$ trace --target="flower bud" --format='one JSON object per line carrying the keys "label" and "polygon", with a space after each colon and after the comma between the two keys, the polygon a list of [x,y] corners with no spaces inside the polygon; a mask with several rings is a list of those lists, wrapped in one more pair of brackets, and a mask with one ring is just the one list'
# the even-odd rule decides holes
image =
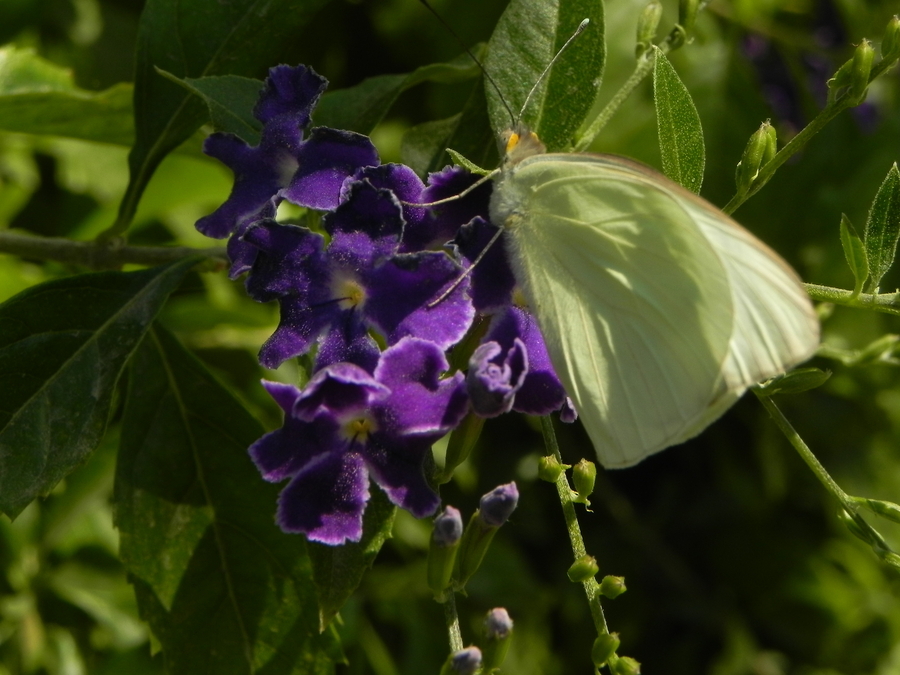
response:
{"label": "flower bud", "polygon": [[593,492],[597,473],[596,464],[585,459],[581,459],[573,468],[573,481],[578,495],[574,500],[589,506],[590,504],[588,498]]}
{"label": "flower bud", "polygon": [[595,558],[586,553],[573,563],[567,571],[568,578],[573,582],[580,583],[592,578],[599,572],[599,567]]}
{"label": "flower bud", "polygon": [[483,653],[483,670],[488,673],[501,666],[507,654],[512,640],[513,623],[505,608],[494,608],[487,613],[484,622],[484,629],[485,641]]}
{"label": "flower bud", "polygon": [[865,542],[871,544],[873,543],[871,534],[862,529],[852,516],[845,509],[838,509],[838,517],[853,535]]}
{"label": "flower bud", "polygon": [[458,554],[455,572],[456,590],[462,590],[467,582],[479,567],[498,528],[505,523],[517,505],[518,493],[515,483],[511,483],[499,486],[481,498],[479,510],[473,515],[463,533]]}
{"label": "flower bud", "polygon": [[614,655],[620,644],[620,640],[617,633],[606,633],[601,635],[594,641],[591,652],[592,661],[597,668],[600,668],[606,664],[610,657]]}
{"label": "flower bud", "polygon": [[519,495],[515,481],[498,487],[483,496],[480,501],[480,512],[482,520],[487,524],[494,527],[499,527],[505,523],[516,507]]}
{"label": "flower bud", "polygon": [[540,457],[538,475],[541,480],[555,484],[559,477],[566,469],[571,468],[570,465],[562,464],[552,455],[549,455]]}
{"label": "flower bud", "polygon": [[441,675],[473,675],[481,668],[482,662],[482,655],[480,650],[476,646],[471,646],[456,652],[450,655],[444,665],[441,671]]}
{"label": "flower bud", "polygon": [[640,671],[640,663],[631,657],[620,657],[611,668],[612,673],[615,675],[639,675]]}
{"label": "flower bud", "polygon": [[900,523],[900,506],[894,503],[886,501],[864,498],[854,498],[854,501],[869,509],[874,513],[894,522]]}
{"label": "flower bud", "polygon": [[432,535],[428,554],[427,577],[428,584],[436,599],[441,603],[445,598],[445,592],[449,586],[463,530],[463,526],[460,512],[452,506],[448,506],[434,520]]}
{"label": "flower bud", "polygon": [[659,23],[663,12],[663,7],[661,3],[656,0],[653,0],[645,6],[638,19],[636,37],[636,57],[640,57],[649,50],[655,40]]}
{"label": "flower bud", "polygon": [[850,83],[850,95],[862,101],[869,83],[869,78],[874,58],[874,49],[868,40],[863,39],[857,48],[853,56]]}
{"label": "flower bud", "polygon": [[739,192],[748,190],[757,177],[761,168],[767,162],[766,156],[770,151],[772,143],[768,129],[775,130],[768,122],[764,122],[751,136],[744,150],[741,160],[737,166],[736,177],[736,185]]}
{"label": "flower bud", "polygon": [[883,60],[894,60],[900,57],[900,16],[894,15],[888,23],[884,33],[881,45],[881,54]]}
{"label": "flower bud", "polygon": [[624,581],[624,577],[606,575],[601,581],[599,589],[602,595],[610,599],[616,598],[627,590]]}

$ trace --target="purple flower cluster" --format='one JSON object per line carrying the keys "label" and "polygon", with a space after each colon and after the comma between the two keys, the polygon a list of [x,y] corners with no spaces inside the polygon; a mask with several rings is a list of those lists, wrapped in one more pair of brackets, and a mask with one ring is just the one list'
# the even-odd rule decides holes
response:
{"label": "purple flower cluster", "polygon": [[[574,413],[551,365],[535,318],[513,303],[514,280],[502,245],[493,246],[469,275],[465,273],[497,230],[487,221],[491,183],[481,185],[462,198],[432,207],[418,207],[458,194],[478,178],[455,166],[429,176],[427,185],[407,166],[381,163],[368,137],[351,132],[310,126],[312,112],[328,82],[308,67],[272,67],[253,113],[262,125],[260,145],[251,146],[235,136],[216,132],[206,140],[205,151],[231,168],[236,180],[228,201],[196,224],[201,233],[228,240],[232,279],[246,273],[246,290],[258,302],[278,301],[281,310],[279,326],[260,351],[260,364],[273,369],[288,359],[305,354],[313,356],[313,376],[305,388],[265,381],[267,391],[284,411],[284,426],[255,442],[249,453],[267,481],[289,481],[280,496],[276,520],[285,531],[305,533],[309,539],[330,544],[359,541],[371,478],[395,504],[422,518],[435,512],[440,501],[425,472],[431,445],[459,424],[470,408],[487,418],[512,410],[541,415],[563,408],[563,419],[574,419]],[[478,315],[491,315],[486,337],[471,356],[468,374],[451,372],[445,353],[463,340]],[[275,220],[283,200],[321,214],[313,229]]]}

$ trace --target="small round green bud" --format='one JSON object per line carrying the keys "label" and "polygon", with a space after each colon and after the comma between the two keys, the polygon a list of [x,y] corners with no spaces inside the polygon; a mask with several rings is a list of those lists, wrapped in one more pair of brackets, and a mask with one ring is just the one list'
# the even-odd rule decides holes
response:
{"label": "small round green bud", "polygon": [[560,463],[552,454],[547,456],[542,456],[539,460],[539,464],[538,475],[541,480],[555,484],[559,477],[566,469],[571,468],[570,465]]}
{"label": "small round green bud", "polygon": [[427,567],[427,582],[437,601],[443,602],[445,598],[445,591],[450,587],[450,581],[455,564],[457,552],[463,531],[462,519],[459,511],[451,506],[447,506],[444,511],[435,518],[428,556]]}
{"label": "small round green bud", "polygon": [[762,167],[769,163],[774,158],[777,153],[777,133],[775,127],[770,124],[768,120],[760,127],[765,130],[766,138],[766,145],[763,155],[761,166]]}
{"label": "small round green bud", "polygon": [[589,505],[588,497],[593,493],[597,472],[596,464],[585,459],[582,459],[574,466],[572,475],[575,488],[578,494],[577,502],[578,501]]}
{"label": "small round green bud", "polygon": [[872,544],[872,538],[870,534],[862,529],[848,512],[843,509],[838,509],[838,517],[845,525],[852,534],[863,541]]}
{"label": "small round green bud", "polygon": [[894,15],[888,23],[886,27],[881,45],[881,54],[883,60],[894,60],[900,57],[900,16]]}
{"label": "small round green bud", "polygon": [[595,558],[587,554],[585,554],[573,563],[567,571],[568,578],[573,582],[578,583],[584,582],[593,577],[599,572],[599,567]]}
{"label": "small round green bud", "polygon": [[614,675],[640,675],[640,663],[636,660],[630,657],[620,657],[611,668]]}
{"label": "small round green bud", "polygon": [[874,49],[868,40],[863,39],[856,49],[852,61],[852,68],[850,86],[850,92],[852,96],[861,100],[864,98],[869,82],[869,78],[874,58]]}
{"label": "small round green bud", "polygon": [[864,498],[856,498],[857,502],[865,506],[874,513],[894,522],[900,523],[900,506],[894,503],[886,501]]}
{"label": "small round green bud", "polygon": [[620,640],[617,633],[606,633],[601,635],[594,641],[591,652],[592,661],[597,668],[604,666],[612,655],[614,655],[620,644]]}
{"label": "small round green bud", "polygon": [[599,590],[602,595],[610,599],[614,599],[626,591],[627,589],[624,582],[624,577],[606,575],[601,581]]}
{"label": "small round green bud", "polygon": [[655,40],[659,23],[663,12],[663,7],[661,3],[656,0],[653,0],[644,7],[638,19],[636,37],[636,55],[638,58],[648,51]]}
{"label": "small round green bud", "polygon": [[745,148],[740,162],[737,167],[736,178],[737,189],[741,192],[748,190],[757,177],[760,169],[764,164],[763,160],[770,142],[766,126],[772,127],[766,121],[751,136]]}

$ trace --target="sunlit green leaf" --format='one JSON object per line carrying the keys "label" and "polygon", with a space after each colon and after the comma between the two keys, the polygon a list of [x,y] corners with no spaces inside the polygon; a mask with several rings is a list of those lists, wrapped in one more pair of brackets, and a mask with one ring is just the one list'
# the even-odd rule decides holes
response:
{"label": "sunlit green leaf", "polygon": [[860,293],[869,274],[868,262],[866,254],[866,248],[846,214],[842,214],[840,226],[840,237],[846,260],[854,276],[855,283],[853,292],[854,296]]}
{"label": "sunlit green leaf", "polygon": [[603,75],[606,56],[604,12],[602,3],[591,0],[512,0],[492,33],[484,65],[486,70],[502,90],[497,92],[491,84],[486,85],[491,123],[497,137],[515,123],[528,94],[545,68],[586,17],[590,22],[582,34],[567,48],[546,78],[539,84],[526,110],[522,112],[522,121],[538,134],[550,152],[568,149],[576,132],[585,121],[597,95]]}
{"label": "sunlit green leaf", "polygon": [[331,672],[339,653],[332,633],[319,633],[319,618],[305,538],[281,532],[273,522],[279,487],[262,481],[246,450],[263,433],[261,426],[213,376],[168,333],[155,328],[134,358],[124,416],[115,491],[117,525],[121,533],[121,556],[134,582],[141,613],[162,645],[167,672],[173,675],[208,673],[222,675],[258,673],[323,675]]}
{"label": "sunlit green leaf", "polygon": [[0,510],[14,518],[33,498],[46,493],[96,447],[105,431],[116,381],[161,306],[197,260],[190,259],[171,265],[138,272],[111,272],[80,275],[31,287],[0,306],[0,503]]}
{"label": "sunlit green leaf", "polygon": [[881,280],[893,263],[900,232],[900,172],[895,162],[877,192],[869,211],[864,237],[870,275],[869,289],[876,293]]}
{"label": "sunlit green leaf", "polygon": [[661,50],[654,46],[655,58],[653,82],[658,131],[663,171],[671,179],[695,193],[699,193],[702,184],[705,162],[705,149],[700,119],[690,94]]}
{"label": "sunlit green leaf", "polygon": [[0,50],[0,129],[24,133],[62,136],[127,145],[132,143],[134,136],[132,116],[132,88],[130,84],[119,84],[99,92],[86,91],[73,83],[71,71],[60,67],[38,56],[31,50],[6,47]]}

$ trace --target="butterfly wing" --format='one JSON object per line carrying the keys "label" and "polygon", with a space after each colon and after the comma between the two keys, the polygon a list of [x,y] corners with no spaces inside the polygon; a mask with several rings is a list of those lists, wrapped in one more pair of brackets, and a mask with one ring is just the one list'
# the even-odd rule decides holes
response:
{"label": "butterfly wing", "polygon": [[507,247],[518,280],[541,326],[555,369],[575,404],[604,467],[630,466],[650,454],[695,435],[725,411],[750,384],[781,372],[810,355],[818,343],[818,327],[810,304],[795,274],[776,254],[720,212],[646,167],[620,158],[597,155],[552,154],[531,156],[505,171],[495,189],[491,218],[507,227]]}

